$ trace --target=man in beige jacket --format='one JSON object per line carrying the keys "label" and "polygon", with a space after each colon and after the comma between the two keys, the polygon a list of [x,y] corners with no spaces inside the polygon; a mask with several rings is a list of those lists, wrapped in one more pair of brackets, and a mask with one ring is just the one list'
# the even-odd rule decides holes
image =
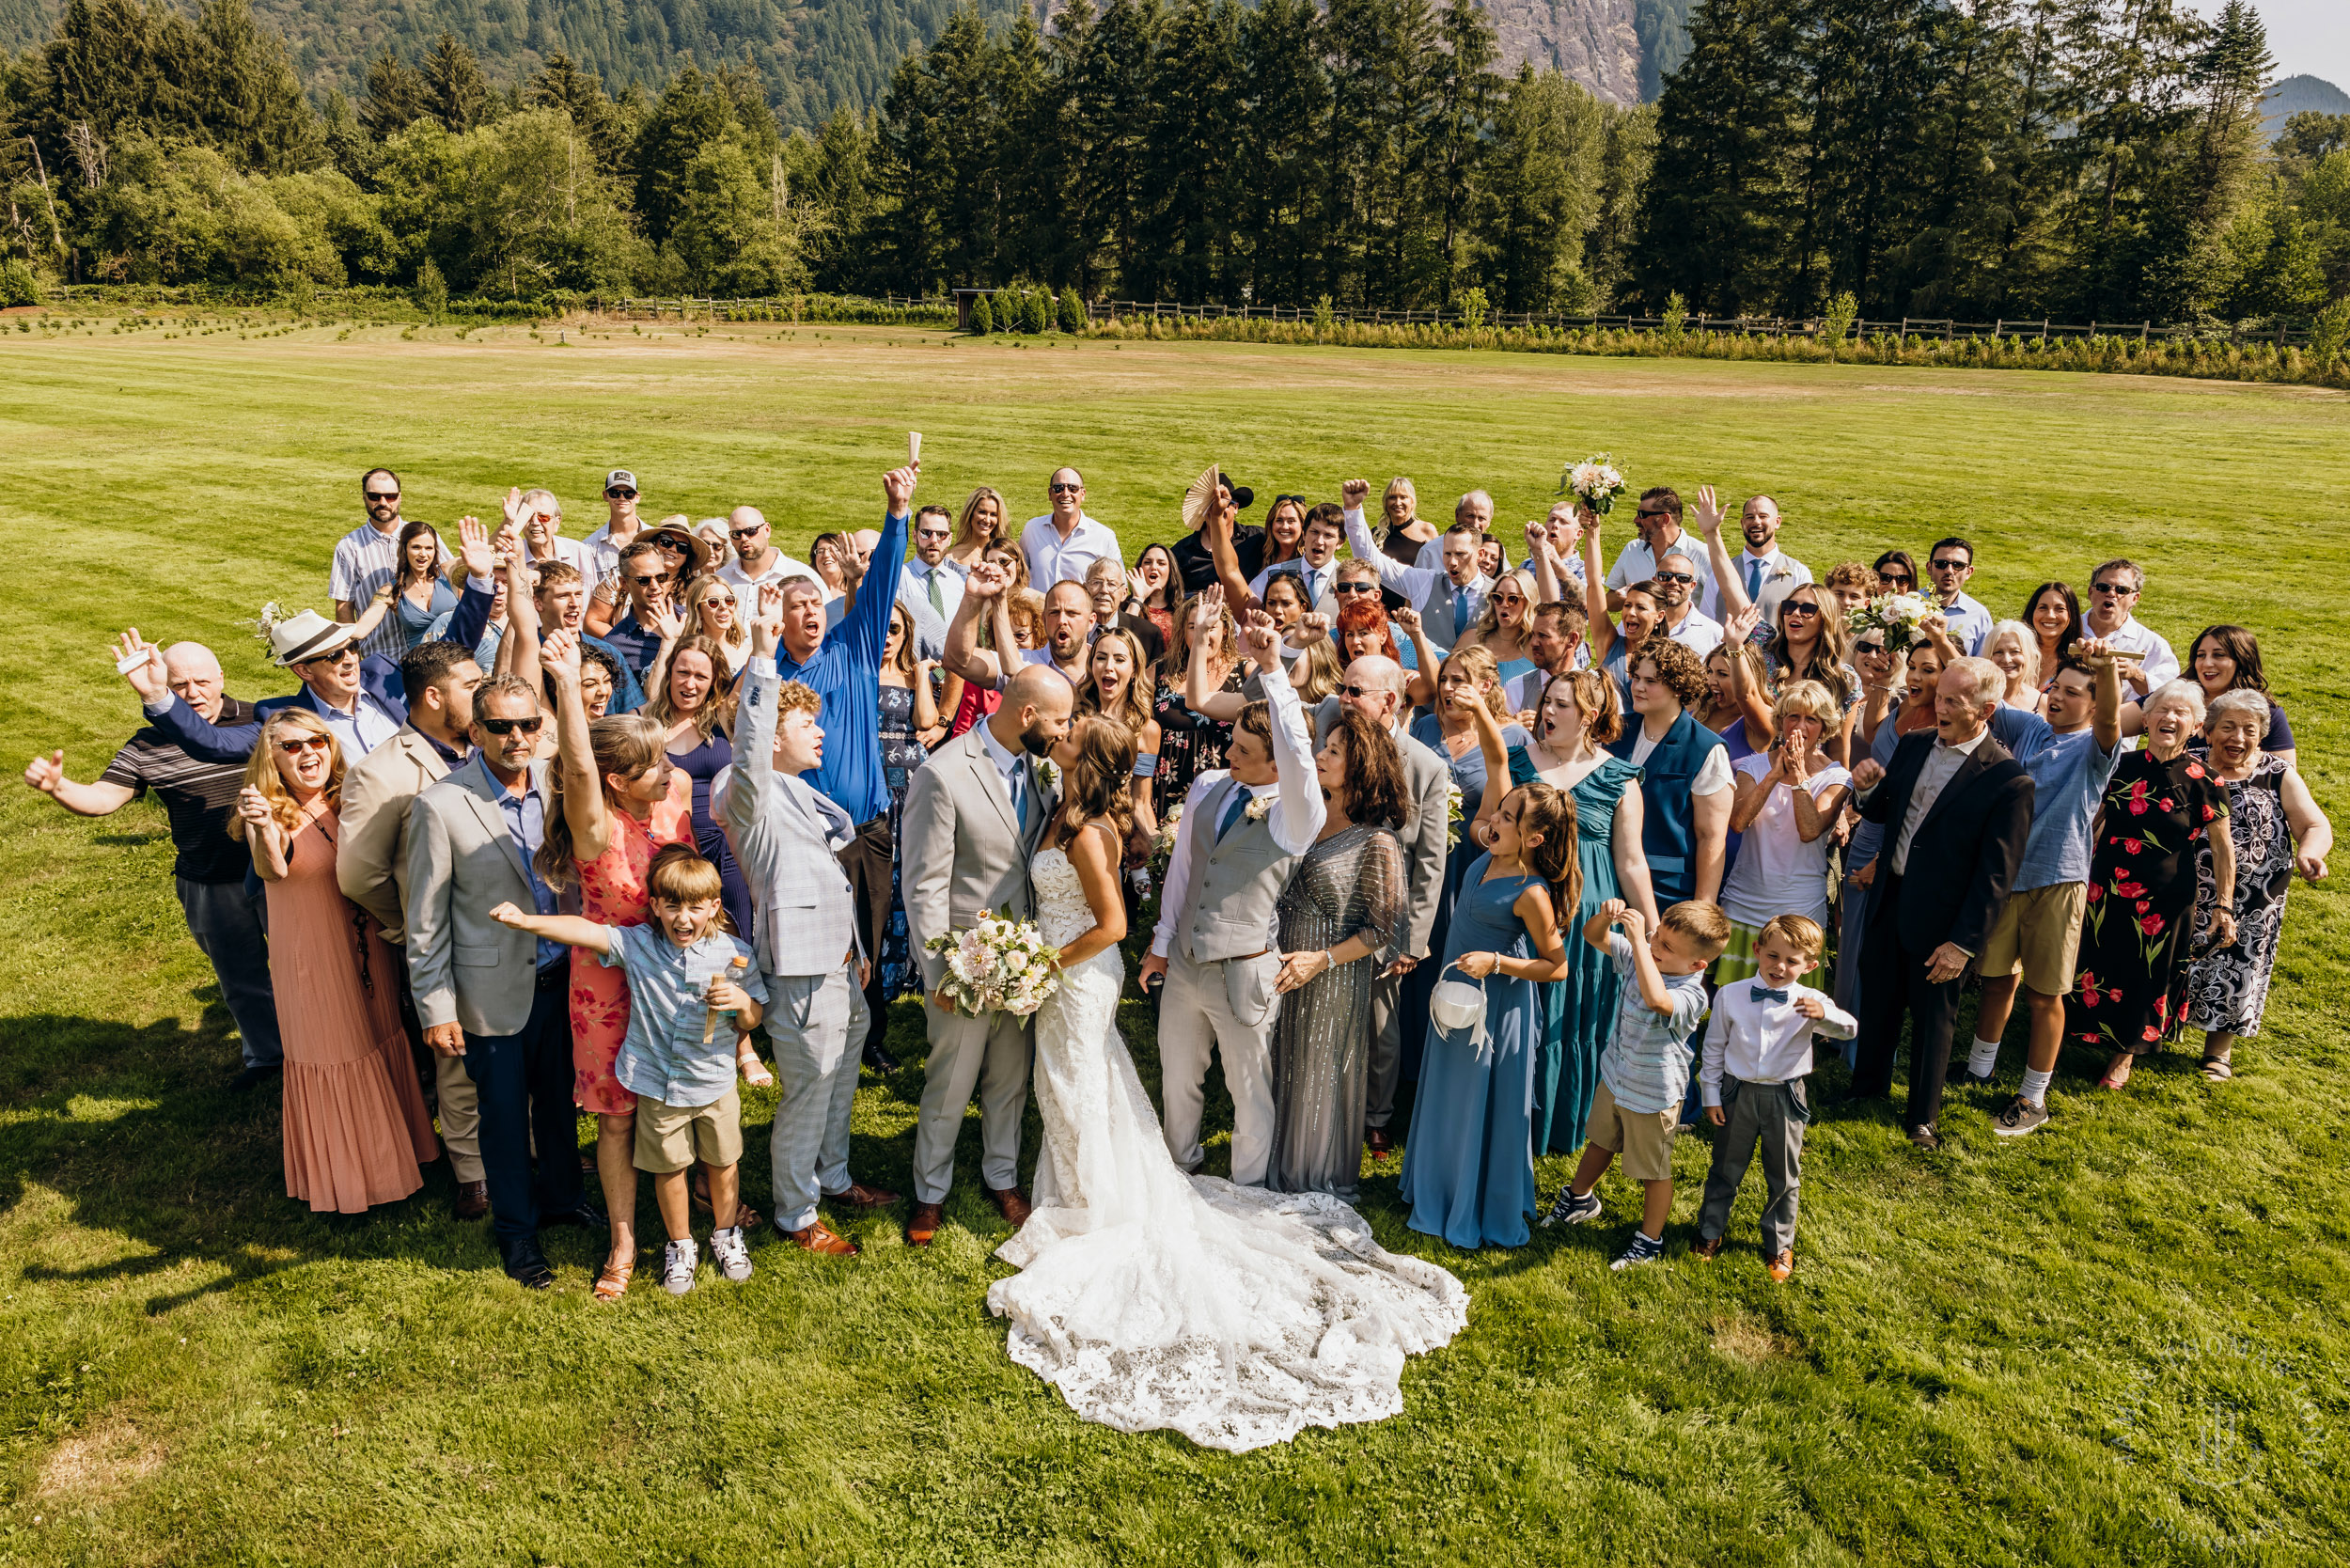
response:
{"label": "man in beige jacket", "polygon": [[[485,679],[470,651],[451,640],[422,642],[401,660],[400,671],[408,706],[408,721],[390,741],[375,748],[345,776],[339,818],[342,839],[337,857],[337,879],[344,895],[378,919],[389,943],[403,945],[408,876],[406,846],[408,811],[414,797],[461,766],[468,754],[474,691]],[[458,1186],[454,1214],[461,1221],[481,1218],[488,1211],[488,1188],[479,1152],[478,1094],[461,1056],[434,1056],[440,1129]],[[402,994],[403,1023],[415,1018],[413,996]]]}

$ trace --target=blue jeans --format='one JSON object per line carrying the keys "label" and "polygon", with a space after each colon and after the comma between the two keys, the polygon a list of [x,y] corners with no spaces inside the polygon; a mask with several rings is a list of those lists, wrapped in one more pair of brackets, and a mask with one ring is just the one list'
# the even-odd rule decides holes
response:
{"label": "blue jeans", "polygon": [[[522,1031],[507,1036],[466,1035],[465,1067],[478,1092],[480,1155],[492,1210],[494,1229],[502,1251],[536,1235],[541,1215],[568,1214],[580,1207],[584,1194],[579,1160],[568,997],[569,964],[566,961],[540,972],[529,1018]],[[539,1158],[534,1181],[531,1153],[534,1136]]]}
{"label": "blue jeans", "polygon": [[245,881],[213,884],[179,877],[176,886],[190,934],[213,967],[224,999],[242,1039],[243,1062],[249,1068],[281,1064],[283,1053],[268,961],[265,897],[248,894]]}

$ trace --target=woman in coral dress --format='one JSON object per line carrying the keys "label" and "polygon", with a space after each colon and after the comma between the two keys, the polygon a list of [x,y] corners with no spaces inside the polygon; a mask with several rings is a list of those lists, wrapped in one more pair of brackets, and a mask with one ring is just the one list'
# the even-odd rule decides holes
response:
{"label": "woman in coral dress", "polygon": [[336,870],[339,793],[345,770],[337,740],[306,708],[274,713],[254,752],[230,832],[247,842],[265,887],[271,926],[270,966],[286,1057],[281,1117],[287,1192],[320,1212],[354,1214],[410,1196],[421,1186],[420,1167],[441,1152],[398,1012],[399,962],[375,921],[340,894]]}
{"label": "woman in coral dress", "polygon": [[[556,684],[560,751],[555,801],[536,864],[552,886],[577,886],[584,917],[619,928],[643,924],[650,915],[645,878],[651,857],[664,844],[694,844],[692,779],[670,763],[663,723],[642,713],[588,720],[580,692],[577,644],[560,633],[549,637],[541,666]],[[598,1117],[597,1165],[611,1230],[610,1253],[594,1288],[598,1299],[615,1299],[624,1293],[634,1268],[637,1178],[633,1157],[635,1096],[618,1082],[613,1070],[629,1027],[630,999],[622,970],[606,966],[586,949],[574,949],[569,995],[577,1105]]]}

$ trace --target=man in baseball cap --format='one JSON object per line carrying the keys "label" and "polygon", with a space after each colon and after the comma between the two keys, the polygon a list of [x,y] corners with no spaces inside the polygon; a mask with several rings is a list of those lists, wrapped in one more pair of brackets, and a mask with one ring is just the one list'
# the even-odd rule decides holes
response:
{"label": "man in baseball cap", "polygon": [[639,486],[634,471],[625,467],[609,470],[603,489],[610,515],[607,523],[581,541],[585,558],[579,565],[591,588],[585,627],[591,635],[603,636],[624,611],[618,580],[619,553],[636,539],[642,526],[637,512]]}

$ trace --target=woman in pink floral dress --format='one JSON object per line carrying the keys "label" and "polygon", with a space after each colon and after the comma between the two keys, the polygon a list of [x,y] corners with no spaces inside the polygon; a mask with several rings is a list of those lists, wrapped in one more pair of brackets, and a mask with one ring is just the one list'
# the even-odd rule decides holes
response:
{"label": "woman in pink floral dress", "polygon": [[2146,745],[2119,760],[2103,802],[2073,987],[2065,999],[2065,1039],[2108,1051],[2112,1058],[2100,1087],[2118,1089],[2128,1081],[2136,1058],[2176,1033],[2175,983],[2180,968],[2206,944],[2190,933],[2197,894],[2197,852],[2209,836],[2219,896],[2211,943],[2223,947],[2233,940],[2232,906],[2234,866],[2228,831],[2209,832],[2229,814],[2229,793],[2185,747],[2203,720],[2203,696],[2191,681],[2173,681],[2147,699]]}
{"label": "woman in pink floral dress", "polygon": [[[536,864],[551,886],[578,886],[584,917],[619,928],[643,924],[650,915],[645,875],[654,853],[667,843],[693,843],[692,780],[669,762],[663,724],[640,713],[588,720],[580,694],[576,652],[556,635],[549,640],[541,664],[556,686],[561,759],[556,767],[556,798]],[[635,1098],[613,1074],[627,1032],[631,1002],[622,971],[575,948],[569,992],[576,1105],[598,1117],[597,1164],[611,1230],[611,1252],[594,1289],[599,1300],[622,1295],[633,1272],[637,1177],[633,1158]]]}

